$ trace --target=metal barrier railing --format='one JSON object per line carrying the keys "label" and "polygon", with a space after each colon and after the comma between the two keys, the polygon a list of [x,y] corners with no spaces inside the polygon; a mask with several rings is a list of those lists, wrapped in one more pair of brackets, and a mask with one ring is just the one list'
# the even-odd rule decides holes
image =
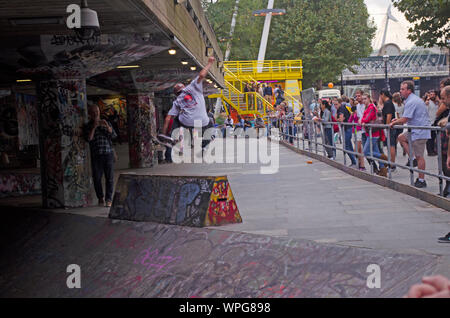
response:
{"label": "metal barrier railing", "polygon": [[[437,126],[394,126],[375,124],[366,124],[362,127],[359,123],[328,122],[309,120],[282,119],[276,118],[268,118],[267,135],[270,136],[274,131],[274,125],[282,138],[288,141],[299,149],[302,141],[302,149],[309,152],[319,154],[319,146],[322,146],[324,155],[336,161],[336,151],[342,151],[344,159],[344,165],[347,165],[346,156],[350,154],[358,158],[365,158],[386,165],[388,169],[387,177],[392,181],[392,166],[398,167],[410,171],[410,183],[414,186],[414,172],[420,173],[432,177],[437,178],[439,182],[439,190],[441,197],[443,194],[443,181],[450,181],[450,177],[445,176],[443,170],[441,139],[441,135],[446,133],[445,129]],[[412,158],[413,151],[411,134],[408,134],[409,158],[409,165],[403,165],[392,161],[390,149],[391,147],[391,133],[393,133],[393,129],[406,130],[427,130],[436,131],[436,134],[438,170],[438,174],[428,171],[413,167],[413,162]],[[362,152],[347,150],[344,126],[351,126],[355,147],[357,144],[357,137],[355,133],[357,127],[368,128],[369,132],[366,143],[369,141],[370,153],[369,157]],[[385,129],[387,152],[388,161],[374,156],[373,129]],[[332,132],[332,138],[326,138],[325,129],[330,129],[333,133],[333,125],[339,125],[339,135],[342,142],[342,148],[336,146]],[[374,175],[374,169],[372,164],[370,164],[371,168],[370,172]],[[318,133],[322,141],[318,142]]]}

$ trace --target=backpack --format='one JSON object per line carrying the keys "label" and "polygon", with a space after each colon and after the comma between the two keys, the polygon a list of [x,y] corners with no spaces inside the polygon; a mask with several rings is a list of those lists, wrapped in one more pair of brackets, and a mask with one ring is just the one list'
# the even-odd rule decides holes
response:
{"label": "backpack", "polygon": [[[339,127],[336,123],[335,125],[334,123],[333,128],[334,133],[340,132],[339,131]],[[331,116],[332,122],[337,122],[336,118],[332,115]]]}
{"label": "backpack", "polygon": [[[369,124],[383,125],[384,123],[383,119],[382,112],[378,111],[375,106],[372,107],[376,109],[376,119],[372,120]],[[382,128],[377,128],[373,127],[372,129],[372,133],[381,131],[384,129]],[[366,132],[368,135],[370,131],[369,128],[366,128]],[[372,108],[371,111],[372,113]]]}

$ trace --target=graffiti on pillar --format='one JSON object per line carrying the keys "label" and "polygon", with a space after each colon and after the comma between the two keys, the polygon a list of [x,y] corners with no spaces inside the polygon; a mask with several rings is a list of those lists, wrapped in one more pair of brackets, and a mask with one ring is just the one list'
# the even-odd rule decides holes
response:
{"label": "graffiti on pillar", "polygon": [[233,223],[241,223],[242,219],[239,213],[237,205],[235,201],[228,181],[226,177],[218,177],[215,181],[213,186],[209,205],[205,221],[205,226],[219,225],[223,225]]}
{"label": "graffiti on pillar", "polygon": [[156,135],[156,117],[155,108],[152,94],[135,94],[128,96],[127,104],[128,118],[129,147],[130,163],[131,167],[136,168],[152,167],[155,163],[156,159],[156,154],[155,147],[152,140]]}
{"label": "graffiti on pillar", "polygon": [[88,145],[83,138],[82,128],[87,117],[87,107],[85,82],[82,80],[63,80],[58,82],[58,98],[60,102],[62,125],[62,137],[61,141],[64,148],[62,150],[62,159],[65,199],[65,206],[72,207],[87,205],[90,201],[89,193],[90,187],[88,151],[89,151]]}
{"label": "graffiti on pillar", "polygon": [[58,105],[57,92],[54,82],[40,82],[38,85],[38,102],[40,121],[41,123],[40,132],[41,154],[43,199],[45,207],[64,207],[63,193],[63,189],[61,161],[61,141],[60,118],[60,111]]}
{"label": "graffiti on pillar", "polygon": [[39,144],[38,121],[38,117],[36,101],[36,97],[31,95],[16,93],[15,98],[17,112],[18,132],[19,148],[22,149],[27,146]]}
{"label": "graffiti on pillar", "polygon": [[85,89],[85,84],[83,80],[59,80],[55,81],[41,82],[39,86],[41,126],[43,147],[44,171],[43,189],[44,201],[48,207],[73,207],[87,205],[90,201],[90,176],[87,144],[82,137],[82,127],[87,116]]}
{"label": "graffiti on pillar", "polygon": [[[110,122],[115,130],[121,141],[125,141],[128,139],[127,130],[127,117],[126,98],[122,97],[115,98],[99,98],[96,103],[99,107],[102,116]],[[114,110],[117,114],[117,118],[114,118]]]}
{"label": "graffiti on pillar", "polygon": [[41,178],[39,174],[23,173],[9,173],[5,172],[0,174],[0,198],[12,196],[33,195],[41,193]]}

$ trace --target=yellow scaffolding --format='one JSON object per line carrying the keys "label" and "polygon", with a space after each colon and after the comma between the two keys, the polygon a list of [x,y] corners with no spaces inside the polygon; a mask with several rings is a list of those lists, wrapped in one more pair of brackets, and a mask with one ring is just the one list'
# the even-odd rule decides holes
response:
{"label": "yellow scaffolding", "polygon": [[[258,81],[271,80],[277,80],[281,81],[288,80],[299,80],[303,79],[303,71],[302,60],[269,60],[262,62],[254,61],[230,61],[224,62],[224,66],[230,71],[225,73],[225,79],[229,80],[234,76],[243,79],[250,77]],[[233,75],[229,74],[233,72]]]}
{"label": "yellow scaffolding", "polygon": [[[214,94],[207,96],[210,98],[220,98],[240,115],[266,116],[267,112],[275,110],[273,105],[257,92],[244,92],[245,83],[252,82],[275,80],[279,81],[294,80],[300,81],[303,77],[302,66],[302,60],[268,60],[263,62],[253,61],[232,61],[224,62],[225,78],[226,89],[220,90],[219,94]],[[301,105],[299,100],[285,91],[285,100],[291,105]],[[225,108],[227,114],[229,114],[229,109]]]}

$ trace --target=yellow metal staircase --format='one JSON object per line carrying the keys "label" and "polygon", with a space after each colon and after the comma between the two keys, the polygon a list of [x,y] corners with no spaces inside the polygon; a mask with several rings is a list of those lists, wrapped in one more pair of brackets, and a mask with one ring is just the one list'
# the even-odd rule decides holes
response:
{"label": "yellow metal staircase", "polygon": [[228,69],[225,74],[225,79],[229,81],[235,76],[239,78],[245,78],[246,76],[250,76],[258,81],[278,80],[282,81],[287,80],[301,80],[303,77],[303,71],[302,60],[268,60],[263,62],[253,61],[232,61],[224,62],[224,66]]}
{"label": "yellow metal staircase", "polygon": [[[302,72],[302,60],[286,60],[280,61],[272,60],[261,63],[257,61],[236,61],[224,62],[225,78],[226,88],[221,90],[218,94],[214,94],[207,96],[210,98],[221,98],[229,107],[224,107],[228,115],[230,112],[230,108],[235,110],[240,116],[253,116],[260,115],[265,117],[268,111],[274,111],[273,105],[257,92],[244,92],[245,83],[273,80],[283,81],[288,80],[301,80],[303,75]],[[293,107],[301,105],[300,101],[285,90],[285,102]]]}

